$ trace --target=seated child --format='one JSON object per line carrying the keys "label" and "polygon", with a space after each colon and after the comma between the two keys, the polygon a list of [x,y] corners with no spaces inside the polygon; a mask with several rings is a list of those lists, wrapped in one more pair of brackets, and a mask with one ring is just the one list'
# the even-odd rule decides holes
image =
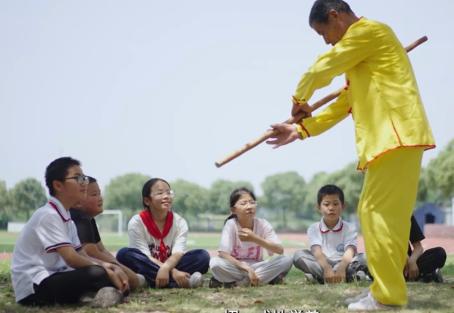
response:
{"label": "seated child", "polygon": [[[246,188],[240,188],[233,191],[230,196],[230,202],[231,214],[227,219],[223,228],[221,240],[218,252],[219,257],[213,257],[210,262],[210,266],[213,276],[210,282],[210,287],[246,286],[250,284],[256,286],[260,284],[277,283],[281,283],[292,266],[292,258],[282,254],[284,250],[281,243],[269,222],[264,219],[255,217],[257,204],[255,196],[253,192]],[[263,249],[267,250],[269,255],[275,253],[280,255],[263,261]]]}
{"label": "seated child", "polygon": [[70,209],[71,217],[76,226],[79,239],[86,254],[91,257],[96,259],[115,264],[121,267],[121,270],[127,275],[130,288],[134,289],[145,284],[145,278],[141,275],[135,273],[127,267],[119,263],[113,255],[104,247],[99,234],[96,222],[94,217],[103,212],[103,199],[96,179],[92,177],[88,177],[89,181],[87,188],[87,195],[76,208]]}
{"label": "seated child", "polygon": [[314,223],[309,227],[307,232],[310,246],[310,250],[301,250],[294,253],[294,265],[305,273],[307,278],[312,281],[315,280],[322,284],[325,282],[330,283],[349,282],[353,280],[354,272],[352,268],[352,263],[361,264],[356,268],[365,268],[366,264],[365,259],[362,254],[357,254],[357,233],[353,225],[342,220],[341,215],[344,208],[344,195],[342,190],[338,187],[334,185],[325,185],[318,192],[317,199],[318,209],[322,215],[320,222]]}
{"label": "seated child", "polygon": [[46,169],[45,179],[50,195],[49,201],[36,211],[24,227],[15,245],[11,264],[13,288],[17,302],[24,305],[44,305],[77,303],[87,293],[92,292],[97,294],[92,305],[105,307],[119,303],[122,299],[122,292],[126,292],[129,288],[126,275],[118,271],[119,267],[102,261],[98,265],[81,251],[76,229],[70,217],[69,209],[79,203],[85,196],[88,180],[80,167],[80,162],[69,157],[62,157],[51,162]]}
{"label": "seated child", "polygon": [[207,251],[201,249],[186,251],[188,228],[187,222],[179,215],[171,210],[174,194],[168,182],[160,178],[153,178],[145,183],[142,190],[142,195],[144,210],[132,217],[128,224],[129,247],[120,249],[117,254],[117,258],[120,262],[134,271],[143,275],[150,286],[158,288],[169,287],[195,288],[201,286],[203,282],[201,274],[207,273],[210,257]]}
{"label": "seated child", "polygon": [[426,282],[434,281],[437,282],[443,282],[443,278],[440,269],[444,266],[446,259],[446,251],[441,247],[430,248],[424,251],[421,242],[425,238],[414,216],[411,217],[410,242],[408,252],[409,256],[404,271],[405,280],[420,280]]}

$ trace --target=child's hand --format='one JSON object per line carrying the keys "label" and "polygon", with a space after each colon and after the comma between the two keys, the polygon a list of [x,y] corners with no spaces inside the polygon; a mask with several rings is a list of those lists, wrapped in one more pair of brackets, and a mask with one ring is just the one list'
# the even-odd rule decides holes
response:
{"label": "child's hand", "polygon": [[346,273],[345,269],[339,269],[338,267],[334,273],[334,282],[336,283],[340,283],[345,282],[346,278]]}
{"label": "child's hand", "polygon": [[189,288],[189,282],[190,274],[182,271],[176,270],[178,269],[173,269],[171,273],[172,275],[172,277],[178,285],[180,287],[185,288]]}
{"label": "child's hand", "polygon": [[129,288],[128,277],[120,267],[111,263],[105,262],[101,264],[103,268],[104,268],[110,279],[113,285],[122,292],[129,290]]}
{"label": "child's hand", "polygon": [[419,276],[419,269],[415,261],[414,261],[410,258],[408,258],[404,270],[404,275],[407,279],[412,281],[413,280],[417,279]]}
{"label": "child's hand", "polygon": [[327,267],[329,268],[324,269],[324,279],[326,283],[335,283],[339,282],[339,278],[333,270],[332,267]]}
{"label": "child's hand", "polygon": [[255,270],[251,268],[249,268],[248,271],[248,276],[252,286],[258,286],[259,282],[259,279],[257,275],[256,274]]}
{"label": "child's hand", "polygon": [[155,284],[156,288],[160,288],[165,287],[168,285],[169,281],[169,271],[168,267],[163,265],[164,266],[161,266],[158,272],[156,277]]}
{"label": "child's hand", "polygon": [[242,228],[238,231],[239,239],[242,241],[249,241],[254,242],[256,238],[256,236],[253,232],[253,231],[247,228]]}

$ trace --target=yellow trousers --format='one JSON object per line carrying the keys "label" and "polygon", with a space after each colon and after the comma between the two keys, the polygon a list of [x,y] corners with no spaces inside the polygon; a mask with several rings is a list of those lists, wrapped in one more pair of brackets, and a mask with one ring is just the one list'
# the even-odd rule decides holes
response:
{"label": "yellow trousers", "polygon": [[404,147],[386,153],[371,163],[367,171],[358,207],[358,213],[366,250],[368,267],[374,278],[370,290],[375,299],[383,304],[392,305],[405,305],[407,301],[407,289],[403,274],[403,270],[406,263],[409,238],[411,215],[415,204],[420,173],[423,148]]}

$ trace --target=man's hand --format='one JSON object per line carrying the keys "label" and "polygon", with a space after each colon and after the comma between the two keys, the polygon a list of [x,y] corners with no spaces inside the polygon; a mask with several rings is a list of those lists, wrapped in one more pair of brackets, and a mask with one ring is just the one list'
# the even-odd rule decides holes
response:
{"label": "man's hand", "polygon": [[300,138],[300,137],[297,131],[296,126],[295,124],[291,124],[281,123],[279,124],[275,124],[271,125],[271,127],[274,133],[266,143],[269,144],[274,145],[273,148],[274,149],[292,142]]}
{"label": "man's hand", "polygon": [[312,108],[306,103],[299,104],[299,103],[296,98],[293,98],[293,104],[291,112],[292,117],[293,116],[295,116],[301,113],[303,113],[303,118],[311,116]]}
{"label": "man's hand", "polygon": [[178,285],[180,287],[185,288],[189,288],[189,282],[190,274],[186,272],[180,271],[174,268],[171,272],[172,277]]}

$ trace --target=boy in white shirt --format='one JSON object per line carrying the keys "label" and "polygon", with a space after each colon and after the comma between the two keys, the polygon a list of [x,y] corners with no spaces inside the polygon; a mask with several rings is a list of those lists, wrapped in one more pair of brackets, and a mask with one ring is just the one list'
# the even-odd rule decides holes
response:
{"label": "boy in white shirt", "polygon": [[354,225],[342,220],[341,214],[345,206],[343,191],[338,187],[334,185],[325,185],[318,192],[317,201],[319,210],[322,215],[322,221],[312,224],[307,231],[309,239],[310,250],[301,250],[294,253],[294,265],[305,273],[309,280],[315,279],[322,284],[325,282],[330,283],[349,282],[353,280],[354,271],[351,266],[354,262],[356,268],[366,269],[366,263],[363,254],[357,254],[357,233]]}
{"label": "boy in white shirt", "polygon": [[[122,293],[128,290],[127,277],[118,272],[118,267],[109,263],[96,264],[84,254],[79,251],[81,246],[75,226],[70,216],[69,208],[79,203],[85,196],[88,179],[80,167],[80,162],[69,157],[62,157],[51,162],[46,169],[46,182],[50,195],[49,201],[35,212],[25,226],[16,243],[13,254],[11,267],[12,273],[12,282],[17,302],[24,305],[44,305],[77,303],[84,294],[91,293],[97,293],[92,305],[105,307],[119,303],[122,299]],[[112,288],[113,285],[119,289]]]}

